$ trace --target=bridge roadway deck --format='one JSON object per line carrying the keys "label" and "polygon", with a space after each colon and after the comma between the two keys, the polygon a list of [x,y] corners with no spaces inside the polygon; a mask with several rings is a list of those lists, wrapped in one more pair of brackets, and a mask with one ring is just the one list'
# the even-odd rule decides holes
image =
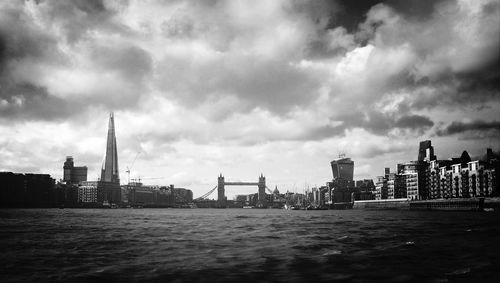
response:
{"label": "bridge roadway deck", "polygon": [[250,186],[257,186],[260,184],[257,182],[224,182],[224,185],[233,185]]}

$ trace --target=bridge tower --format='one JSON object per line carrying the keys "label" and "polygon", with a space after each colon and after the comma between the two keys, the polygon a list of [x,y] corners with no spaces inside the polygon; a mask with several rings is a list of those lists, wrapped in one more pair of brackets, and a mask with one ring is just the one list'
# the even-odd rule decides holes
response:
{"label": "bridge tower", "polygon": [[219,207],[225,207],[226,205],[225,188],[225,184],[224,175],[223,177],[221,173],[218,177],[218,187],[217,185],[218,198],[217,200]]}
{"label": "bridge tower", "polygon": [[258,187],[258,200],[261,206],[265,207],[267,204],[265,189],[266,187],[266,183],[265,178],[261,172],[261,176],[259,176]]}

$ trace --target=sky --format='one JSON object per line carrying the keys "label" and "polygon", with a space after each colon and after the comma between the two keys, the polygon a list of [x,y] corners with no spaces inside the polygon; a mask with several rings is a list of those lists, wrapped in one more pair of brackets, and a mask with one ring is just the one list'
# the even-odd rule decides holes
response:
{"label": "sky", "polygon": [[[393,1],[281,1],[277,0],[140,1],[0,1],[0,171],[46,173],[61,180],[66,156],[73,155],[76,166],[88,166],[90,180],[98,179],[104,155],[109,114],[114,111],[121,183],[128,180],[126,169],[130,167],[130,178],[140,178],[146,184],[191,188],[196,198],[213,188],[221,172],[230,181],[256,181],[263,173],[269,188],[301,192],[307,187],[320,186],[333,179],[329,162],[343,153],[355,161],[354,179],[374,178],[383,174],[384,166],[395,170],[396,164],[417,159],[419,141],[431,139],[438,159],[447,159],[467,150],[472,157],[483,156],[488,146],[498,151],[500,143],[500,0],[423,1],[419,0]],[[226,187],[227,197],[258,192],[254,187]]]}

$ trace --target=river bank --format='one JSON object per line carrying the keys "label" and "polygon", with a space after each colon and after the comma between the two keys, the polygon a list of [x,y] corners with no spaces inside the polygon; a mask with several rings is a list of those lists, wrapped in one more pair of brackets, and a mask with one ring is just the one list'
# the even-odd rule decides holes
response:
{"label": "river bank", "polygon": [[459,198],[455,199],[444,199],[426,200],[410,201],[407,199],[396,199],[376,200],[354,201],[352,205],[352,209],[390,209],[413,210],[437,210],[460,211],[500,211],[500,198]]}

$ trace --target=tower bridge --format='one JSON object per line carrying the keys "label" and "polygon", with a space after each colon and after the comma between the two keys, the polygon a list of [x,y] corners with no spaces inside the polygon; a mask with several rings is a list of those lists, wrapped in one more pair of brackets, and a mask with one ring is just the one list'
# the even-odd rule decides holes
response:
{"label": "tower bridge", "polygon": [[208,196],[210,196],[217,189],[217,207],[227,207],[227,198],[225,195],[225,186],[258,186],[258,207],[266,207],[267,205],[266,193],[266,189],[269,190],[266,185],[266,179],[262,173],[259,177],[257,182],[226,182],[224,177],[221,173],[218,177],[217,187],[216,185],[213,189],[194,200],[199,201],[206,200]]}
{"label": "tower bridge", "polygon": [[225,207],[227,199],[225,195],[225,186],[258,186],[258,202],[259,206],[266,207],[266,196],[265,192],[266,188],[266,179],[262,173],[259,177],[258,182],[226,182],[224,177],[221,173],[218,177],[218,186],[217,184],[218,197],[217,201],[219,206]]}

